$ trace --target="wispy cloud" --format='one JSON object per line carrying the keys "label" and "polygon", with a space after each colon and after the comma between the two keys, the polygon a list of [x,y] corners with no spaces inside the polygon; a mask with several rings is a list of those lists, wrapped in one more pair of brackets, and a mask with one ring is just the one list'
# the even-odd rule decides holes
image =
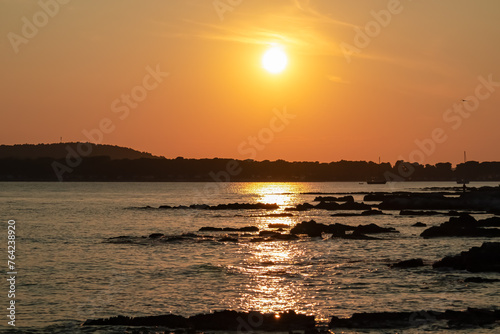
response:
{"label": "wispy cloud", "polygon": [[304,14],[307,14],[312,17],[320,21],[321,22],[328,23],[336,25],[344,26],[353,28],[358,26],[351,23],[339,20],[323,14],[317,11],[311,4],[311,0],[293,0],[295,7]]}
{"label": "wispy cloud", "polygon": [[326,78],[330,81],[335,83],[344,84],[350,84],[350,82],[345,80],[338,76],[332,75],[327,75]]}

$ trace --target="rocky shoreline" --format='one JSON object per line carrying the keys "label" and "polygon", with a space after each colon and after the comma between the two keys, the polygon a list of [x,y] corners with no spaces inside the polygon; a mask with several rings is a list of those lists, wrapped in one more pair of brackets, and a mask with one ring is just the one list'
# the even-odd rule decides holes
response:
{"label": "rocky shoreline", "polygon": [[172,330],[190,330],[201,331],[212,330],[244,332],[253,331],[290,331],[299,330],[308,333],[323,333],[327,328],[332,329],[397,329],[418,328],[424,326],[434,326],[441,329],[482,328],[497,328],[500,323],[500,309],[479,309],[469,308],[464,310],[431,311],[425,310],[410,312],[388,312],[354,313],[350,318],[339,318],[332,315],[327,327],[318,323],[313,315],[298,314],[293,310],[277,314],[256,312],[239,312],[231,310],[216,311],[208,314],[200,314],[189,317],[171,314],[152,316],[136,317],[118,316],[109,318],[87,319],[81,326],[103,326],[160,327]]}
{"label": "rocky shoreline", "polygon": [[[276,204],[254,203],[238,203],[211,205],[195,204],[188,206],[171,206],[165,205],[155,208],[149,206],[135,209],[177,210],[181,209],[202,210],[262,210],[266,214],[252,217],[292,217],[300,212],[314,210],[349,211],[331,214],[335,217],[355,217],[378,216],[398,217],[397,213],[386,213],[381,210],[399,211],[399,217],[421,217],[442,216],[449,220],[432,227],[420,222],[410,226],[426,228],[414,237],[420,238],[500,238],[500,217],[490,216],[500,213],[500,187],[486,187],[466,192],[418,193],[377,193],[365,194],[363,202],[356,202],[353,196],[348,194],[342,197],[328,196],[317,196],[312,203],[304,203],[282,209]],[[490,308],[469,308],[465,310],[384,312],[356,313],[346,319],[332,315],[327,325],[320,325],[314,316],[290,311],[278,314],[270,314],[258,312],[240,312],[227,310],[187,317],[171,314],[155,316],[137,317],[120,316],[104,319],[87,319],[83,326],[153,326],[177,329],[201,331],[212,330],[239,331],[292,331],[297,330],[314,333],[328,329],[402,329],[429,326],[442,329],[454,329],[484,327],[497,329],[500,324],[500,310],[494,306]],[[395,228],[369,224],[350,225],[337,223],[329,224],[309,220],[290,225],[282,223],[269,224],[266,230],[255,226],[232,227],[204,226],[195,233],[187,233],[180,235],[168,235],[161,233],[154,233],[147,236],[123,236],[105,239],[105,243],[160,244],[174,242],[250,243],[258,242],[292,242],[304,240],[335,240],[339,239],[370,240],[390,239],[399,233]],[[455,270],[476,273],[500,273],[500,242],[483,242],[480,247],[473,247],[466,251],[438,259],[413,258],[388,264],[388,270]],[[463,282],[474,284],[496,284],[500,278],[466,277]],[[488,219],[476,219],[470,214],[490,214]],[[272,211],[280,209],[277,213]]]}

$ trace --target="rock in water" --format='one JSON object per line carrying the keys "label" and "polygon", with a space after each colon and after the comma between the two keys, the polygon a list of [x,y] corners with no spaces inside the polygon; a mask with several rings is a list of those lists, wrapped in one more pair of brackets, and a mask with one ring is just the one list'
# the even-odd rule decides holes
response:
{"label": "rock in water", "polygon": [[372,223],[370,224],[364,225],[360,225],[355,229],[353,233],[356,234],[367,234],[386,233],[400,233],[391,227],[387,228],[384,228]]}
{"label": "rock in water", "polygon": [[169,315],[138,317],[133,318],[129,317],[120,316],[104,319],[89,320],[85,321],[84,326],[102,326],[106,325],[125,326],[159,326],[173,329],[178,328],[191,329],[205,331],[211,330],[245,332],[256,330],[263,331],[280,331],[303,330],[311,330],[315,329],[315,317],[301,314],[297,314],[293,311],[290,311],[278,314],[264,314],[260,312],[240,312],[227,310],[206,314],[199,314],[187,318],[175,315]]}
{"label": "rock in water", "polygon": [[444,222],[439,226],[434,226],[422,231],[421,236],[425,238],[442,237],[500,237],[500,229],[492,228],[482,228],[483,224],[487,226],[496,222],[492,221],[476,221],[476,219],[467,214],[462,214],[458,217],[451,217],[448,222]]}
{"label": "rock in water", "polygon": [[320,237],[324,231],[325,233],[328,228],[328,226],[324,224],[318,223],[316,221],[312,220],[310,221],[304,221],[298,224],[291,229],[290,233],[293,234],[306,234],[310,237]]}
{"label": "rock in water", "polygon": [[421,258],[418,258],[414,259],[406,260],[395,263],[391,265],[391,268],[411,268],[424,266],[423,260]]}
{"label": "rock in water", "polygon": [[466,311],[458,311],[448,310],[444,312],[432,311],[406,312],[385,312],[363,313],[355,313],[349,318],[340,318],[333,316],[329,325],[330,329],[341,328],[374,329],[417,328],[421,326],[435,323],[440,321],[444,324],[439,326],[443,328],[456,330],[462,328],[470,328],[472,326],[478,326],[493,325],[500,320],[500,311],[496,310],[468,308]]}
{"label": "rock in water", "polygon": [[449,267],[454,269],[465,270],[472,272],[500,272],[500,243],[486,242],[480,247],[473,247],[468,251],[466,251],[454,256],[447,256],[433,264],[433,268]]}

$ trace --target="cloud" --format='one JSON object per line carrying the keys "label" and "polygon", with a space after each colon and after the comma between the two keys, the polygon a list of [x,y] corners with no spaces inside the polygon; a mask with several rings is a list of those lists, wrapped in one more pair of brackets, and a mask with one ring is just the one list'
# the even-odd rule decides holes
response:
{"label": "cloud", "polygon": [[320,22],[329,23],[335,25],[337,25],[354,28],[358,26],[348,22],[335,19],[329,16],[323,14],[319,12],[311,6],[311,0],[293,0],[295,7],[303,13],[308,15],[316,19]]}
{"label": "cloud", "polygon": [[345,80],[338,76],[332,75],[328,75],[326,76],[328,80],[336,83],[343,84],[350,84],[350,82]]}

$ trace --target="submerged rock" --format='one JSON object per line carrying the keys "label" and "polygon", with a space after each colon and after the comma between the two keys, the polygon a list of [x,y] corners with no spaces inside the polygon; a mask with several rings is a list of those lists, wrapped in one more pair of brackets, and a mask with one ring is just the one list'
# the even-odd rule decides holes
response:
{"label": "submerged rock", "polygon": [[299,211],[297,212],[307,211],[314,208],[315,207],[311,204],[307,203],[302,203],[304,204],[298,204],[294,207],[290,208],[285,208],[285,211]]}
{"label": "submerged rock", "polygon": [[437,268],[448,267],[459,270],[466,270],[472,272],[500,272],[500,243],[496,242],[485,242],[479,247],[473,247],[467,251],[461,252],[460,254],[452,256],[447,256],[433,264],[433,268]]}
{"label": "submerged rock", "polygon": [[223,237],[217,240],[220,242],[238,242],[238,239],[233,237],[228,236],[224,236],[226,237]]}
{"label": "submerged rock", "polygon": [[260,231],[259,234],[259,236],[264,237],[268,237],[272,236],[281,235],[281,233],[274,231]]}
{"label": "submerged rock", "polygon": [[379,238],[377,238],[365,235],[366,234],[356,233],[349,233],[351,234],[339,235],[332,235],[332,239],[338,238],[342,239],[357,240],[382,240]]}
{"label": "submerged rock", "polygon": [[419,211],[405,210],[401,210],[399,214],[399,215],[408,216],[426,216],[443,215],[443,213],[435,211]]}
{"label": "submerged rock", "polygon": [[424,266],[423,260],[420,258],[416,258],[414,259],[406,260],[395,263],[390,266],[392,268],[412,268]]}

